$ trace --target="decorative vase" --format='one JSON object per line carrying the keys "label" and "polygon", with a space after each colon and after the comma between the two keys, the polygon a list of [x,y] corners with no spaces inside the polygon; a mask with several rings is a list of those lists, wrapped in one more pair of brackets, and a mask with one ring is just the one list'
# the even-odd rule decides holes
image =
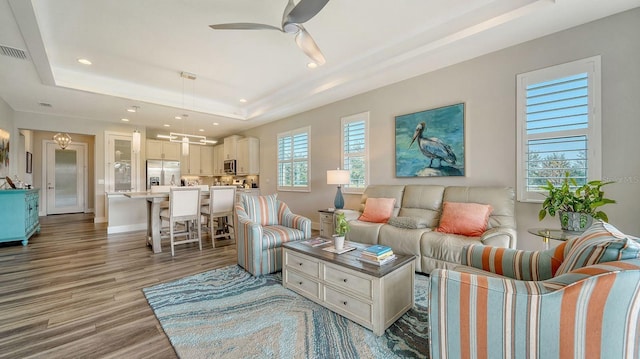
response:
{"label": "decorative vase", "polygon": [[333,236],[334,242],[334,248],[339,251],[343,249],[344,247],[345,236],[341,236],[335,235]]}
{"label": "decorative vase", "polygon": [[593,217],[591,215],[584,213],[570,212],[560,211],[559,215],[561,227],[564,230],[573,231],[577,231],[581,232],[585,230],[590,227],[593,221]]}

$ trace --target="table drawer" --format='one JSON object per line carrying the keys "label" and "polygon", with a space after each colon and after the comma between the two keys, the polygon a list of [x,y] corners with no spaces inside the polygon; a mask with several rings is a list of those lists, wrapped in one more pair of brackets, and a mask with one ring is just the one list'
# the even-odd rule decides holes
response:
{"label": "table drawer", "polygon": [[320,283],[312,280],[294,272],[295,271],[287,270],[285,273],[285,280],[287,288],[292,288],[300,292],[303,292],[305,296],[320,299]]}
{"label": "table drawer", "polygon": [[372,281],[369,279],[363,278],[335,267],[327,265],[325,268],[325,281],[334,285],[360,294],[366,298],[371,299],[372,297]]}
{"label": "table drawer", "polygon": [[346,294],[337,291],[330,287],[325,287],[325,296],[324,300],[330,307],[334,307],[338,312],[346,312],[350,315],[367,323],[372,323],[372,305],[368,303],[364,302]]}
{"label": "table drawer", "polygon": [[304,273],[315,278],[319,278],[319,265],[318,261],[308,257],[302,255],[298,255],[293,252],[289,251],[285,251],[285,265],[291,268]]}

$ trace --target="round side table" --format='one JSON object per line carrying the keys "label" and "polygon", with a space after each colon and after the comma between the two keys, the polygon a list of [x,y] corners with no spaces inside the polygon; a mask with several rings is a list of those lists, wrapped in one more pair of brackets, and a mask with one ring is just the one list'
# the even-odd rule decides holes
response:
{"label": "round side table", "polygon": [[561,229],[537,228],[531,228],[527,230],[529,233],[543,238],[544,246],[545,249],[549,249],[549,239],[564,241],[580,236],[583,232],[563,230]]}

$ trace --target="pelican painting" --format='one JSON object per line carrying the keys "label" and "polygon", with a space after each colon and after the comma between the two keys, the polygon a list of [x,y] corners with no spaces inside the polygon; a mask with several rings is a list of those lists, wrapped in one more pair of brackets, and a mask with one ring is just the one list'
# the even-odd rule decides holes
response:
{"label": "pelican painting", "polygon": [[417,125],[411,142],[409,146],[410,148],[417,139],[419,148],[423,155],[430,159],[429,166],[431,169],[434,159],[439,159],[439,167],[441,167],[443,160],[451,164],[456,164],[456,157],[450,146],[439,139],[434,137],[424,137],[423,135],[426,128],[426,122],[422,122]]}
{"label": "pelican painting", "polygon": [[396,117],[396,177],[404,177],[451,176],[464,176],[464,103],[413,113]]}

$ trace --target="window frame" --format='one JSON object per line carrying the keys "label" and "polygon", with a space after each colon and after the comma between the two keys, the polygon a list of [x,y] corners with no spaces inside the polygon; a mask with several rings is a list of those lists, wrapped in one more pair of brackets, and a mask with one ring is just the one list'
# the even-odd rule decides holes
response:
{"label": "window frame", "polygon": [[[601,106],[601,58],[599,55],[545,68],[517,75],[516,96],[517,144],[517,200],[521,202],[540,203],[544,201],[546,191],[527,191],[527,175],[528,141],[535,139],[548,139],[578,135],[586,135],[587,140],[587,181],[601,179],[602,171]],[[561,130],[539,134],[527,135],[527,87],[533,85],[578,74],[587,72],[588,86],[588,102],[589,108],[587,118],[587,129],[573,130]]]}
{"label": "window frame", "polygon": [[[343,193],[362,194],[369,183],[370,177],[369,173],[370,169],[369,154],[369,133],[370,115],[369,111],[363,112],[347,116],[341,118],[341,163],[343,169],[349,169],[346,165],[348,157],[364,157],[364,187],[354,187],[350,184],[342,186]],[[346,153],[345,148],[346,142],[345,144],[346,126],[355,122],[360,122],[364,121],[364,151],[356,153]]]}
{"label": "window frame", "polygon": [[[276,161],[277,165],[276,170],[277,171],[276,178],[277,191],[290,192],[311,192],[311,126],[307,126],[296,129],[283,132],[277,134],[276,143]],[[283,161],[280,160],[280,142],[281,138],[289,137],[293,139],[293,137],[300,134],[306,134],[307,138],[307,157],[304,159],[296,159],[292,154],[291,159]],[[287,162],[291,164],[292,168],[295,168],[295,162],[306,162],[307,174],[307,185],[303,187],[293,185],[293,179],[291,180],[292,186],[280,186],[281,181],[280,164]],[[293,155],[293,148],[294,142],[291,140],[291,152]]]}

